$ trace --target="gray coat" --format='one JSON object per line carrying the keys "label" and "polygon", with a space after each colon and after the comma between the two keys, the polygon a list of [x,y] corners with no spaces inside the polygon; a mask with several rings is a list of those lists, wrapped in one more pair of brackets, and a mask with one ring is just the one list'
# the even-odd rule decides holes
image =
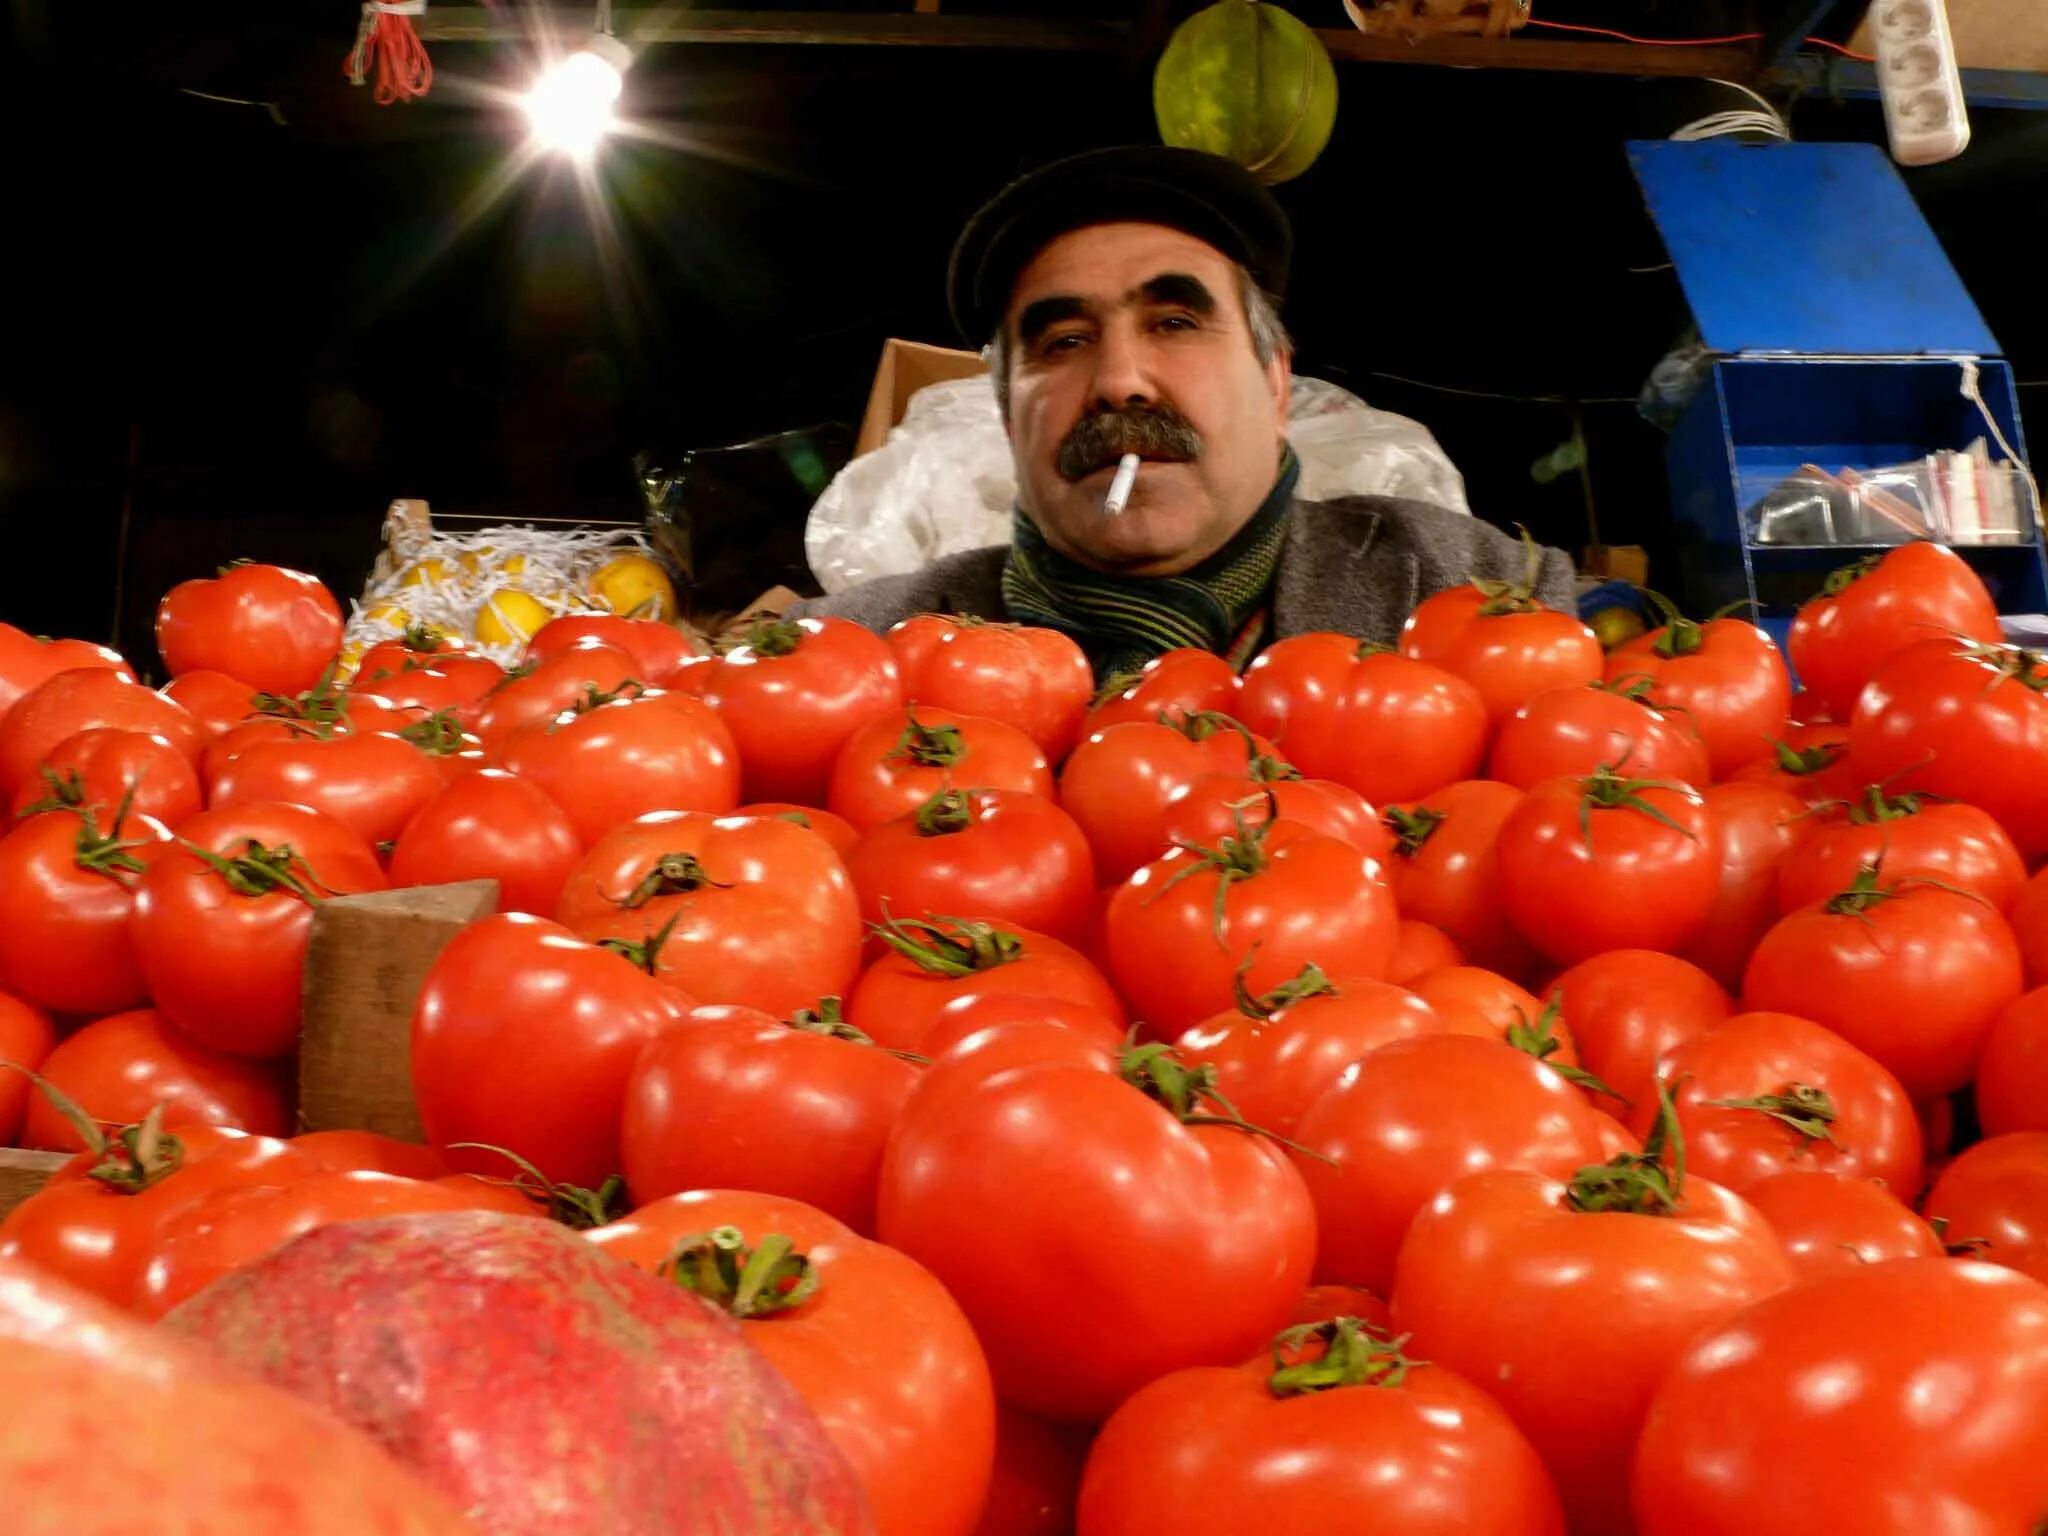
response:
{"label": "gray coat", "polygon": [[[1418,501],[1359,495],[1321,502],[1295,502],[1276,574],[1274,605],[1275,639],[1315,631],[1336,631],[1391,645],[1417,602],[1438,591],[1480,576],[1519,582],[1526,572],[1526,554],[1517,539],[1476,518]],[[798,604],[789,616],[845,616],[879,632],[914,613],[942,611],[999,621],[1006,617],[1000,580],[1009,547],[993,546],[949,556],[910,574],[876,579],[832,596]],[[1575,612],[1572,562],[1562,551],[1544,547],[1536,596],[1565,612]]]}

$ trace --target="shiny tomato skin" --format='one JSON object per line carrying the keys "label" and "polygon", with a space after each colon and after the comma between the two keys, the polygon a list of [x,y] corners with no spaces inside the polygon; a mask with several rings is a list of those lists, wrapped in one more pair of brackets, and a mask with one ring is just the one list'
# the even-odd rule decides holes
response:
{"label": "shiny tomato skin", "polygon": [[576,645],[593,640],[618,647],[634,657],[639,680],[653,688],[668,688],[695,653],[691,637],[677,626],[657,620],[628,618],[611,614],[586,613],[561,615],[542,626],[527,645],[526,659],[547,660]]}
{"label": "shiny tomato skin", "polygon": [[1170,718],[1209,711],[1237,716],[1241,683],[1228,662],[1210,651],[1178,647],[1151,659],[1130,680],[1111,679],[1085,718],[1080,735],[1085,738],[1120,722],[1156,722],[1163,713]]}
{"label": "shiny tomato skin", "polygon": [[936,1061],[968,1038],[1001,1024],[1022,1023],[1046,1025],[1073,1030],[1108,1050],[1124,1043],[1125,1031],[1114,1016],[1100,1008],[1063,999],[1007,993],[965,994],[942,1006],[922,1036],[917,1054]]}
{"label": "shiny tomato skin", "polygon": [[1404,917],[1399,924],[1395,951],[1385,979],[1400,986],[1411,986],[1417,979],[1431,971],[1461,966],[1467,961],[1464,953],[1450,936],[1432,924]]}
{"label": "shiny tomato skin", "polygon": [[1522,799],[1522,791],[1491,780],[1465,780],[1441,788],[1415,802],[1383,808],[1383,817],[1396,838],[1387,864],[1401,915],[1435,924],[1457,944],[1471,964],[1513,975],[1525,972],[1533,952],[1508,921],[1502,904],[1496,845],[1499,829]]}
{"label": "shiny tomato skin", "polygon": [[2009,912],[2009,919],[2022,950],[2028,985],[2032,987],[2048,984],[2048,869],[2034,874],[2022,889]]}
{"label": "shiny tomato skin", "polygon": [[556,1182],[595,1188],[619,1169],[619,1121],[629,1077],[642,1046],[683,1017],[688,1001],[616,954],[581,941],[559,925],[522,914],[498,914],[465,927],[443,950],[426,977],[414,1014],[411,1039],[414,1084],[426,1137],[459,1170],[499,1174],[502,1158],[476,1150],[451,1151],[452,1142],[479,1142],[518,1153]]}
{"label": "shiny tomato skin", "polygon": [[1093,916],[1096,872],[1088,841],[1072,817],[1048,799],[1012,790],[980,789],[952,793],[959,803],[952,813],[937,818],[923,810],[871,827],[844,861],[858,896],[863,923],[879,925],[891,917],[949,916],[1028,928],[1070,942],[1082,935]]}
{"label": "shiny tomato skin", "polygon": [[1524,703],[1548,687],[1595,682],[1603,675],[1604,654],[1594,633],[1574,616],[1543,608],[1497,613],[1481,612],[1490,600],[1474,586],[1448,588],[1423,600],[1404,623],[1399,646],[1400,654],[1433,664],[1470,682],[1481,694],[1491,724],[1496,730]]}
{"label": "shiny tomato skin", "polygon": [[531,671],[510,673],[482,698],[472,727],[483,741],[488,754],[498,756],[511,736],[525,726],[548,723],[596,693],[611,697],[640,682],[636,658],[619,647],[592,641],[575,644],[536,664]]}
{"label": "shiny tomato skin", "polygon": [[4,716],[18,699],[58,671],[102,666],[135,681],[134,672],[120,655],[109,647],[79,640],[61,639],[54,640],[31,635],[11,624],[0,622],[0,718]]}
{"label": "shiny tomato skin", "polygon": [[1840,589],[1816,597],[1798,610],[1787,637],[1787,653],[1809,699],[1838,720],[1847,720],[1865,684],[1899,651],[1923,641],[1953,635],[1985,643],[1996,643],[2002,638],[1995,605],[1984,583],[1961,557],[1939,544],[1918,542],[1900,546],[1860,568],[1844,568],[1829,584]]}
{"label": "shiny tomato skin", "polygon": [[156,641],[166,667],[173,676],[196,669],[220,671],[245,680],[260,690],[288,695],[314,686],[339,652],[343,635],[342,611],[331,593],[312,575],[271,565],[244,564],[225,568],[218,577],[189,580],[173,587],[160,603],[155,620]]}
{"label": "shiny tomato skin", "polygon": [[434,1148],[365,1130],[336,1129],[298,1134],[289,1143],[293,1150],[329,1172],[371,1171],[412,1179],[434,1179],[448,1176],[451,1172],[444,1158]]}
{"label": "shiny tomato skin", "polygon": [[945,1010],[963,998],[998,997],[1044,998],[1075,1005],[1110,1018],[1120,1036],[1126,1022],[1124,1005],[1099,969],[1076,949],[1050,936],[1006,927],[975,928],[964,933],[957,924],[937,924],[945,943],[934,945],[932,935],[912,934],[924,940],[917,956],[892,948],[864,970],[845,999],[846,1019],[885,1047],[932,1055],[925,1047]]}
{"label": "shiny tomato skin", "polygon": [[1709,786],[1701,793],[1716,828],[1720,862],[1718,889],[1699,930],[1683,948],[1683,957],[1713,977],[1724,989],[1739,989],[1751,952],[1781,914],[1777,898],[1777,870],[1806,827],[1807,805],[1790,792],[1762,783],[1736,781]]}
{"label": "shiny tomato skin", "polygon": [[1577,684],[1545,690],[1529,699],[1499,726],[1487,760],[1486,777],[1526,790],[1551,777],[1588,775],[1603,764],[1613,765],[1632,778],[1705,786],[1711,776],[1706,746],[1688,719],[1602,686]]}
{"label": "shiny tomato skin", "polygon": [[1009,724],[1029,736],[1054,763],[1063,760],[1077,742],[1095,690],[1092,667],[1077,643],[1063,633],[1042,627],[986,624],[927,614],[900,621],[886,637],[894,654],[906,700],[969,712]]}
{"label": "shiny tomato skin", "polygon": [[1418,1214],[1401,1250],[1391,1303],[1397,1327],[1410,1334],[1416,1355],[1444,1365],[1486,1389],[1524,1431],[1555,1478],[1574,1536],[1630,1536],[1629,1460],[1658,1381],[1694,1335],[1795,1284],[1795,1274],[1770,1227],[1744,1200],[1702,1178],[1686,1177],[1679,1211],[1655,1215],[1610,1211],[1588,1215],[1569,1206],[1565,1182],[1524,1169],[1494,1168],[1457,1179]]}
{"label": "shiny tomato skin", "polygon": [[138,888],[131,932],[140,969],[158,1009],[196,1042],[217,1050],[265,1059],[287,1054],[297,1041],[303,963],[314,908],[301,895],[279,885],[257,895],[242,894],[192,848],[223,858],[241,857],[252,840],[274,854],[289,848],[295,877],[317,898],[380,891],[389,885],[373,850],[356,833],[329,816],[297,805],[254,803],[221,807],[192,818],[180,830],[179,845],[158,853]]}
{"label": "shiny tomato skin", "polygon": [[[1011,1025],[975,1036],[981,1048],[937,1063],[905,1106],[885,1157],[879,1204],[879,1236],[927,1266],[957,1299],[982,1340],[999,1394],[1023,1410],[1072,1422],[1099,1422],[1134,1389],[1172,1369],[1244,1358],[1281,1326],[1309,1278],[1315,1245],[1314,1215],[1300,1178],[1274,1143],[1231,1126],[1187,1124],[1118,1075],[1118,1057],[1070,1030]],[[1005,1049],[1021,1032],[1029,1034],[1027,1054]]]}
{"label": "shiny tomato skin", "polygon": [[[1831,1030],[1790,1014],[1749,1012],[1731,1016],[1665,1053],[1657,1073],[1677,1109],[1689,1170],[1739,1194],[1766,1178],[1791,1169],[1816,1169],[1880,1181],[1902,1200],[1917,1196],[1923,1169],[1923,1141],[1914,1106],[1891,1073]],[[1785,1096],[1796,1086],[1825,1093],[1834,1113],[1822,1136],[1806,1136],[1761,1109],[1734,1107],[1718,1101],[1749,1101]],[[1647,1136],[1659,1110],[1654,1097],[1638,1097],[1628,1118],[1638,1136]]]}
{"label": "shiny tomato skin", "polygon": [[431,713],[451,711],[466,728],[475,725],[483,712],[484,700],[505,678],[505,670],[487,657],[450,654],[429,664],[403,665],[396,669],[377,668],[369,655],[346,689],[351,702],[376,698],[398,709]]}
{"label": "shiny tomato skin", "polygon": [[1472,1170],[1494,1167],[1527,1168],[1562,1178],[1602,1156],[1601,1116],[1575,1087],[1534,1058],[1495,1040],[1445,1033],[1385,1044],[1356,1062],[1306,1111],[1293,1138],[1308,1154],[1295,1157],[1317,1210],[1320,1238],[1315,1271],[1317,1282],[1367,1286],[1384,1296],[1393,1282],[1397,1254],[1412,1219],[1447,1183]]}
{"label": "shiny tomato skin", "polygon": [[309,737],[253,743],[226,765],[211,786],[210,803],[215,807],[285,803],[304,806],[329,816],[371,845],[394,840],[413,814],[443,787],[444,775],[431,756],[398,735],[377,731],[358,731],[328,739]]}
{"label": "shiny tomato skin", "polygon": [[1830,1028],[1886,1066],[1916,1100],[1949,1093],[1968,1083],[1985,1039],[2000,1011],[2021,994],[2023,969],[2017,944],[2003,918],[1983,899],[1908,881],[1880,883],[1881,898],[1865,910],[1836,912],[1814,905],[1789,914],[1765,934],[1749,961],[1741,994],[1744,1009],[1796,1014]]}
{"label": "shiny tomato skin", "polygon": [[1712,777],[1719,778],[1766,751],[1787,729],[1791,686],[1785,659],[1766,631],[1742,619],[1724,616],[1699,625],[1664,626],[1623,643],[1607,656],[1606,677],[1609,682],[1648,680],[1647,699],[1689,720],[1706,748]]}
{"label": "shiny tomato skin", "polygon": [[498,909],[551,917],[555,911],[564,885],[585,851],[568,816],[537,784],[503,769],[483,769],[447,784],[413,813],[398,836],[388,867],[393,886],[432,885],[487,878],[499,883]]}
{"label": "shiny tomato skin", "polygon": [[675,810],[725,814],[740,804],[740,756],[726,723],[704,703],[687,695],[651,692],[520,728],[503,742],[499,755],[502,766],[541,787],[568,816],[579,839],[588,847],[615,827],[653,811]]}
{"label": "shiny tomato skin", "polygon": [[738,807],[731,815],[739,817],[785,820],[817,833],[843,861],[846,855],[859,840],[859,831],[843,818],[827,810],[800,806],[786,802],[756,802]]}
{"label": "shiny tomato skin", "polygon": [[864,723],[902,709],[906,699],[896,662],[886,641],[847,619],[782,620],[766,626],[706,669],[700,696],[721,715],[736,741],[743,769],[743,798],[823,805],[834,761],[847,741]]}
{"label": "shiny tomato skin", "polygon": [[1551,985],[1551,994],[1560,995],[1561,1014],[1571,1028],[1582,1065],[1632,1104],[1654,1097],[1655,1065],[1666,1052],[1714,1028],[1732,1012],[1733,1004],[1725,988],[1698,967],[1679,958],[1653,951],[1626,949],[1596,955],[1562,972]]}
{"label": "shiny tomato skin", "polygon": [[[263,1135],[287,1135],[292,1125],[284,1078],[270,1067],[194,1045],[155,1010],[144,1008],[96,1019],[58,1043],[44,1060],[41,1074],[97,1121],[116,1126],[136,1123],[160,1103],[166,1106],[165,1125],[171,1129],[206,1124]],[[30,1101],[22,1133],[23,1145],[65,1151],[79,1151],[82,1145],[75,1128],[40,1093]]]}
{"label": "shiny tomato skin", "polygon": [[1053,1423],[998,1402],[996,1456],[986,1500],[972,1536],[1072,1536],[1081,1476],[1092,1437],[1088,1429]]}
{"label": "shiny tomato skin", "polygon": [[2048,1131],[2048,987],[2036,987],[2013,1001],[1999,1013],[1985,1039],[1974,1072],[1974,1096],[1979,1122],[1987,1137],[2015,1131]]}
{"label": "shiny tomato skin", "polygon": [[1785,913],[1827,899],[1849,888],[1859,868],[1879,861],[1886,876],[1925,875],[1981,896],[2002,913],[2012,907],[2027,879],[2026,868],[2017,849],[1998,822],[1976,806],[1939,802],[1909,802],[1872,820],[1866,811],[1811,817],[1777,868],[1778,907]]}
{"label": "shiny tomato skin", "polygon": [[1091,1450],[1081,1489],[1076,1536],[1121,1536],[1140,1531],[1190,1536],[1223,1536],[1263,1529],[1278,1531],[1385,1530],[1413,1536],[1564,1536],[1564,1517],[1551,1476],[1514,1422],[1481,1389],[1439,1364],[1419,1364],[1382,1383],[1347,1385],[1282,1399],[1268,1385],[1274,1362],[1264,1357],[1236,1367],[1201,1367],[1169,1374],[1133,1395],[1107,1422]]}
{"label": "shiny tomato skin", "polygon": [[1964,1149],[1943,1170],[1928,1193],[1922,1211],[1930,1222],[1945,1223],[1944,1235],[1949,1242],[1970,1245],[1971,1256],[2025,1273],[2038,1281],[2048,1281],[2048,1132],[2020,1131],[1992,1137]]}
{"label": "shiny tomato skin", "polygon": [[1168,804],[1160,825],[1170,844],[1189,843],[1210,847],[1244,827],[1256,827],[1276,818],[1337,839],[1382,862],[1390,856],[1393,840],[1370,803],[1346,785],[1328,779],[1284,779],[1251,785],[1229,775],[1206,775],[1194,781]]}
{"label": "shiny tomato skin", "polygon": [[52,803],[96,806],[110,814],[125,802],[134,813],[156,819],[172,829],[203,807],[199,780],[190,760],[163,738],[140,732],[102,727],[83,730],[55,745],[39,765],[37,775],[18,786],[11,806],[15,819]]}
{"label": "shiny tomato skin", "polygon": [[913,812],[934,795],[946,789],[994,788],[1033,794],[1050,801],[1055,795],[1054,779],[1042,747],[1014,725],[919,702],[902,712],[879,716],[852,733],[834,761],[825,804],[860,832]]}
{"label": "shiny tomato skin", "polygon": [[35,1090],[26,1072],[37,1072],[56,1042],[55,1028],[48,1013],[19,996],[0,991],[0,1060],[25,1071],[0,1069],[0,1146],[18,1146],[23,1120]]}
{"label": "shiny tomato skin", "polygon": [[1926,1536],[1933,1531],[2028,1532],[2048,1504],[2048,1287],[1987,1265],[1931,1258],[1859,1266],[1792,1288],[1694,1337],[1680,1353],[1655,1393],[1635,1452],[1632,1478],[1639,1536],[1791,1536],[1819,1530],[1861,1536]]}
{"label": "shiny tomato skin", "polygon": [[[113,823],[111,812],[50,811],[31,816],[0,838],[0,985],[55,1013],[97,1016],[137,1007],[148,1001],[149,993],[134,946],[132,921],[140,875],[168,844],[169,831],[148,817],[133,814],[119,827],[120,847],[103,848]],[[103,850],[116,862],[98,862]]]}
{"label": "shiny tomato skin", "polygon": [[1687,788],[1644,785],[1631,792],[1634,803],[1587,804],[1593,779],[1551,778],[1528,791],[1502,825],[1495,843],[1504,909],[1518,932],[1547,957],[1566,966],[1613,948],[1676,950],[1700,930],[1719,886],[1719,847],[1712,820],[1699,793]]}
{"label": "shiny tomato skin", "polygon": [[1165,1039],[1233,1005],[1239,981],[1256,996],[1272,990],[1313,962],[1332,975],[1382,977],[1391,959],[1399,916],[1381,865],[1351,846],[1281,821],[1253,834],[1259,845],[1257,872],[1229,878],[1190,849],[1176,849],[1137,872],[1112,898],[1105,926],[1110,974],[1135,1015]]}
{"label": "shiny tomato skin", "polygon": [[1168,804],[1193,781],[1207,774],[1244,775],[1255,756],[1272,751],[1271,744],[1250,735],[1222,716],[1187,717],[1180,725],[1137,722],[1114,725],[1081,741],[1067,761],[1059,778],[1059,802],[1084,830],[1093,851],[1099,876],[1106,883],[1120,882],[1168,849],[1162,823]]}
{"label": "shiny tomato skin", "polygon": [[1849,724],[1845,721],[1789,725],[1782,736],[1762,753],[1722,774],[1722,782],[1765,785],[1783,791],[1807,806],[1824,806],[1855,791],[1857,773],[1848,756]]}
{"label": "shiny tomato skin", "polygon": [[621,1167],[636,1206],[691,1189],[746,1187],[766,1195],[805,1202],[864,1235],[873,1232],[875,1191],[886,1141],[902,1105],[918,1081],[921,1067],[869,1042],[814,1032],[748,1007],[699,1007],[642,1048],[627,1079],[620,1127]]}
{"label": "shiny tomato skin", "polygon": [[[1420,976],[1411,984],[1416,996],[1429,1005],[1450,1032],[1503,1041],[1515,1024],[1534,1022],[1543,1010],[1543,1001],[1508,978],[1479,967],[1454,966]],[[1562,1049],[1553,1059],[1577,1065],[1577,1056],[1568,1030],[1560,1019],[1553,1024]]]}
{"label": "shiny tomato skin", "polygon": [[57,672],[23,696],[0,719],[0,795],[10,804],[23,783],[38,781],[38,767],[50,751],[79,731],[105,727],[158,735],[190,760],[198,758],[202,739],[199,725],[181,705],[132,681],[121,672],[100,666]]}
{"label": "shiny tomato skin", "polygon": [[199,728],[202,743],[210,743],[247,718],[255,707],[255,696],[261,691],[225,673],[202,669],[172,679],[158,690],[161,695],[187,710]]}
{"label": "shiny tomato skin", "polygon": [[1749,1186],[1742,1194],[1771,1226],[1802,1281],[1895,1259],[1942,1257],[1943,1249],[1931,1226],[1882,1183],[1817,1169],[1780,1172]]}
{"label": "shiny tomato skin", "polygon": [[697,1190],[661,1200],[587,1236],[594,1245],[653,1272],[680,1242],[717,1228],[735,1228],[750,1249],[772,1234],[788,1238],[819,1278],[815,1294],[795,1307],[740,1320],[739,1328],[798,1391],[862,1481],[879,1536],[969,1536],[987,1491],[995,1454],[996,1406],[986,1361],[966,1317],[934,1276],[905,1254],[863,1238],[828,1214],[790,1199],[724,1190]]}

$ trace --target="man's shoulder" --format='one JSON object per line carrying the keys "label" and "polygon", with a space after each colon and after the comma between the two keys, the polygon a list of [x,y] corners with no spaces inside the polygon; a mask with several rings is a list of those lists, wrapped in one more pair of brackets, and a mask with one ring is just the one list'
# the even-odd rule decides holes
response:
{"label": "man's shoulder", "polygon": [[945,612],[996,620],[1003,619],[1001,580],[1009,546],[994,545],[946,556],[910,573],[876,578],[832,595],[800,602],[788,612],[790,617],[842,617],[880,633],[905,618],[924,612]]}

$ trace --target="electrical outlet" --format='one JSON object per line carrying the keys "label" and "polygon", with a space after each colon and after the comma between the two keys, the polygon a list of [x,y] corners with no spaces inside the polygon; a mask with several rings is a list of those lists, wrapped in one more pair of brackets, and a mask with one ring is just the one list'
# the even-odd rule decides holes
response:
{"label": "electrical outlet", "polygon": [[1871,13],[1876,43],[1877,71],[1892,155],[1902,165],[1927,165],[1951,159],[1962,153],[1970,139],[1970,128],[1944,0],[1878,0]]}

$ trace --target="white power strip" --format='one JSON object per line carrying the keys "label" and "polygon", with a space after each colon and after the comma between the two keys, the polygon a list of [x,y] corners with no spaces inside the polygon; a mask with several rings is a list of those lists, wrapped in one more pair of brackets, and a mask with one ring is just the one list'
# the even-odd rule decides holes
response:
{"label": "white power strip", "polygon": [[1928,165],[1959,156],[1970,140],[1970,127],[1944,0],[1877,0],[1870,13],[1876,41],[1877,71],[1893,159],[1906,166]]}

